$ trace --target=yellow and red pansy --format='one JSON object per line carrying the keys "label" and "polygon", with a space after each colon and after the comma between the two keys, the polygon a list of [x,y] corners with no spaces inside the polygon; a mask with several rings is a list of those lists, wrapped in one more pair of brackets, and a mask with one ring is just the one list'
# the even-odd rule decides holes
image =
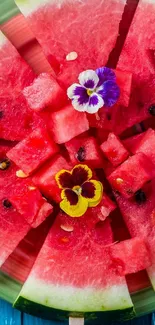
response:
{"label": "yellow and red pansy", "polygon": [[62,189],[61,196],[62,200],[60,203],[60,208],[71,217],[80,217],[86,212],[89,207],[93,207],[97,206],[100,202],[102,198],[103,188],[102,183],[97,180],[92,179],[93,175],[92,170],[86,165],[79,164],[74,167],[71,171],[66,170],[62,170],[57,173],[55,177],[57,183],[60,189]]}

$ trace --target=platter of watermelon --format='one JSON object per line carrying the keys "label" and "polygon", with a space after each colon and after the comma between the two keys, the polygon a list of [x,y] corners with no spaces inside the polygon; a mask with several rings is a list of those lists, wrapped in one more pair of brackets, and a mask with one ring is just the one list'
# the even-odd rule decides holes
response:
{"label": "platter of watermelon", "polygon": [[123,321],[155,311],[155,138],[155,0],[5,0],[0,2],[0,196],[0,298],[9,302],[17,309],[45,319],[64,321],[79,319],[87,324],[98,324],[107,320],[119,320]]}

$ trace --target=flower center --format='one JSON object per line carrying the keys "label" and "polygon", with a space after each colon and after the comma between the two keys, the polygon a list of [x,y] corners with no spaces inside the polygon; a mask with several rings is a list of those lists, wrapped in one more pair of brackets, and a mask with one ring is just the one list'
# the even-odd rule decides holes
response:
{"label": "flower center", "polygon": [[91,96],[93,94],[94,90],[88,89],[87,88],[87,92],[88,96]]}
{"label": "flower center", "polygon": [[82,189],[81,187],[77,185],[78,186],[74,186],[73,189],[73,190],[78,196],[81,195]]}

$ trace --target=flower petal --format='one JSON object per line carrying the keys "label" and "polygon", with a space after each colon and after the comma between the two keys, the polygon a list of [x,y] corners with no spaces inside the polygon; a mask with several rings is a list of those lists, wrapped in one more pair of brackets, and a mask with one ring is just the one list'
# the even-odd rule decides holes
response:
{"label": "flower petal", "polygon": [[92,178],[92,172],[90,168],[86,165],[78,164],[80,165],[76,165],[73,169],[72,171],[72,175],[74,182],[74,186],[79,185],[80,187],[83,183]]}
{"label": "flower petal", "polygon": [[96,75],[97,74],[99,78],[99,82],[97,86],[99,87],[100,86],[106,81],[110,80],[114,81],[116,80],[116,76],[114,71],[112,69],[105,67],[100,67],[102,68],[98,68],[96,71]]}
{"label": "flower petal", "polygon": [[104,101],[102,97],[96,93],[95,93],[91,95],[89,99],[89,106],[88,104],[86,112],[92,114],[96,113],[96,111],[97,113],[99,109],[104,106]]}
{"label": "flower petal", "polygon": [[67,95],[71,100],[75,95],[74,93],[76,89],[81,88],[81,87],[82,86],[77,83],[73,84],[67,89]]}
{"label": "flower petal", "polygon": [[72,217],[80,217],[86,212],[88,207],[88,203],[87,199],[86,199],[80,195],[79,197],[76,193],[69,189],[65,189],[67,190],[62,191],[62,199],[63,199],[60,203],[60,208],[67,214]]}
{"label": "flower petal", "polygon": [[67,170],[60,170],[55,176],[56,181],[60,189],[61,188],[63,189],[68,188],[72,188],[73,186],[73,181],[71,172]]}
{"label": "flower petal", "polygon": [[72,100],[72,104],[75,110],[82,112],[88,111],[87,110],[87,108],[89,104],[89,97],[88,97],[86,102],[82,104],[80,103],[85,99],[83,99],[80,97],[74,97]]}
{"label": "flower petal", "polygon": [[91,90],[95,89],[99,81],[99,79],[95,71],[93,70],[88,70],[84,71],[79,74],[79,78],[78,78],[81,85],[88,89],[92,89]]}
{"label": "flower petal", "polygon": [[106,107],[110,107],[114,105],[117,101],[120,95],[120,89],[116,82],[112,81],[106,81],[103,85],[97,92],[103,99]]}
{"label": "flower petal", "polygon": [[102,198],[103,190],[103,188],[102,183],[96,180],[90,180],[89,182],[85,182],[82,186],[82,190],[81,195],[87,199],[89,207],[93,207],[99,204]]}

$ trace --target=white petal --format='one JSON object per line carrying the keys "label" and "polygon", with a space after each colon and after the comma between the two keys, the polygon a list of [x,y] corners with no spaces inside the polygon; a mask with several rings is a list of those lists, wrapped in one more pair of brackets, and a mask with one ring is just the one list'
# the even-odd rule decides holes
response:
{"label": "white petal", "polygon": [[97,113],[100,108],[104,106],[104,102],[103,98],[96,93],[95,93],[91,96],[90,97],[90,98],[94,96],[95,95],[98,99],[98,103],[94,105],[92,103],[90,106],[90,103],[87,107],[87,110],[86,111],[91,114]]}
{"label": "white petal", "polygon": [[[93,89],[91,90],[95,89],[99,81],[99,79],[95,71],[93,70],[88,70],[81,72],[79,75],[78,79],[80,84],[86,88],[91,89]],[[84,84],[87,83],[89,80],[94,82],[94,86],[92,87],[88,87]]]}
{"label": "white petal", "polygon": [[75,110],[82,112],[88,111],[87,110],[87,108],[89,104],[88,103],[84,104],[83,105],[79,104],[78,99],[80,97],[75,96],[72,101],[72,104]]}
{"label": "white petal", "polygon": [[67,96],[71,99],[75,96],[74,93],[74,92],[77,87],[81,87],[82,86],[77,83],[74,84],[72,84],[67,90]]}

